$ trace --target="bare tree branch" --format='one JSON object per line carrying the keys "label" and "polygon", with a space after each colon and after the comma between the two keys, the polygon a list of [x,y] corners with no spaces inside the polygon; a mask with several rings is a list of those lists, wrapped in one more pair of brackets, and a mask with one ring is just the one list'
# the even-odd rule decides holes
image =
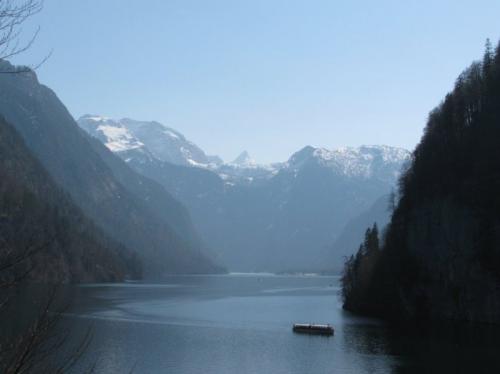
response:
{"label": "bare tree branch", "polygon": [[[0,60],[5,60],[26,52],[35,42],[39,34],[40,28],[35,31],[27,41],[22,41],[21,36],[23,32],[22,26],[27,19],[40,12],[43,7],[43,0],[0,0]],[[51,52],[41,60],[42,61],[32,66],[27,66],[19,69],[11,70],[0,70],[0,74],[17,74],[30,72],[39,68],[50,56]]]}

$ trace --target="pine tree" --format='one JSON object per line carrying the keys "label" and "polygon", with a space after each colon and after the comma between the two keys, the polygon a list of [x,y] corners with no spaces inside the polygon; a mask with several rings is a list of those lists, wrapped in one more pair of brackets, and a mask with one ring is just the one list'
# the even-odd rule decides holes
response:
{"label": "pine tree", "polygon": [[494,56],[491,42],[489,38],[487,38],[485,44],[485,50],[483,58],[483,74],[489,74]]}
{"label": "pine tree", "polygon": [[365,236],[363,246],[364,249],[363,254],[367,255],[368,254],[371,252],[371,239],[372,235],[371,228],[368,228],[365,233]]}
{"label": "pine tree", "polygon": [[387,207],[388,212],[392,214],[394,211],[396,207],[396,194],[393,188],[388,198],[388,209]]}
{"label": "pine tree", "polygon": [[371,253],[376,252],[379,250],[379,232],[378,227],[376,221],[373,226],[371,231],[370,246],[370,251]]}

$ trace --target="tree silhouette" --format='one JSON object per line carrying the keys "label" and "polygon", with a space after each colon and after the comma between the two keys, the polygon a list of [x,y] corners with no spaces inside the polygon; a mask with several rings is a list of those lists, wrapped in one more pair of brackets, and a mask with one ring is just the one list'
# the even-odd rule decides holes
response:
{"label": "tree silhouette", "polygon": [[[39,34],[39,28],[23,43],[22,36],[23,32],[22,25],[30,18],[41,11],[43,7],[43,0],[0,0],[0,60],[5,60],[21,54],[27,51],[33,45]],[[35,70],[39,67],[50,57],[50,53],[37,64],[12,70],[0,70],[0,74],[24,73]]]}

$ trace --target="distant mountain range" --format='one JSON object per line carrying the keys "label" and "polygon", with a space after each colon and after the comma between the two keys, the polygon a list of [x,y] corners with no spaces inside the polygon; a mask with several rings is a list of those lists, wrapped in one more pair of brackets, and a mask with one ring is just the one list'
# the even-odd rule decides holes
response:
{"label": "distant mountain range", "polygon": [[409,151],[400,148],[384,146],[363,146],[358,148],[348,147],[330,150],[308,146],[295,154],[286,163],[276,163],[268,165],[257,164],[251,157],[247,151],[243,151],[236,159],[225,164],[219,156],[209,156],[200,148],[176,130],[154,121],[139,121],[126,118],[122,119],[114,119],[97,115],[84,115],[77,120],[78,124],[88,133],[102,142],[109,149],[127,162],[140,160],[144,163],[160,161],[182,166],[191,166],[208,169],[219,175],[223,180],[245,182],[253,182],[254,178],[261,179],[267,179],[277,174],[281,169],[292,168],[297,169],[305,162],[317,162],[332,169],[337,173],[356,178],[363,178],[368,179],[373,175],[391,182],[399,175],[398,165],[409,157]]}
{"label": "distant mountain range", "polygon": [[[80,127],[99,140],[140,174],[157,181],[188,207],[194,222],[203,239],[223,263],[233,270],[258,271],[315,270],[338,266],[342,259],[331,252],[347,252],[331,247],[348,223],[371,208],[381,196],[387,195],[394,186],[403,166],[410,158],[410,153],[404,149],[385,146],[348,147],[330,150],[308,146],[292,155],[287,162],[264,165],[257,164],[246,151],[231,162],[225,163],[217,156],[208,156],[179,132],[156,122],[144,122],[127,119],[116,120],[94,115],[85,115],[78,120]],[[389,212],[386,217],[379,220],[387,223]],[[346,251],[354,252],[355,246]]]}
{"label": "distant mountain range", "polygon": [[191,166],[211,170],[229,183],[236,182],[251,182],[256,178],[268,178],[275,170],[274,166],[259,165],[251,158],[247,151],[243,151],[234,161],[225,164],[220,157],[207,155],[202,149],[187,139],[178,131],[154,121],[138,121],[130,119],[112,119],[107,117],[95,115],[84,115],[78,121],[80,127],[107,146],[110,150],[118,155],[127,162],[131,161],[144,163],[165,162],[175,165],[184,166]]}

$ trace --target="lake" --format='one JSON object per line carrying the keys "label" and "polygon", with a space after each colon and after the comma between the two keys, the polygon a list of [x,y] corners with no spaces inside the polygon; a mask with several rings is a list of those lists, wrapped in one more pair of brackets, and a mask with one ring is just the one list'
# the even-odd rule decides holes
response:
{"label": "lake", "polygon": [[[343,373],[470,372],[471,368],[476,372],[498,372],[489,369],[498,368],[498,345],[480,336],[476,343],[469,336],[450,339],[408,337],[393,331],[377,320],[354,316],[342,310],[339,295],[339,277],[315,276],[279,276],[267,274],[232,274],[208,276],[172,276],[157,284],[136,283],[83,285],[75,288],[75,301],[62,322],[71,328],[72,337],[76,342],[90,327],[92,335],[91,344],[71,372],[78,373],[95,364],[95,373],[177,373],[181,374],[202,373],[206,374],[245,373]],[[335,327],[335,335],[331,337],[302,335],[292,333],[292,324],[297,322],[330,323]]]}

